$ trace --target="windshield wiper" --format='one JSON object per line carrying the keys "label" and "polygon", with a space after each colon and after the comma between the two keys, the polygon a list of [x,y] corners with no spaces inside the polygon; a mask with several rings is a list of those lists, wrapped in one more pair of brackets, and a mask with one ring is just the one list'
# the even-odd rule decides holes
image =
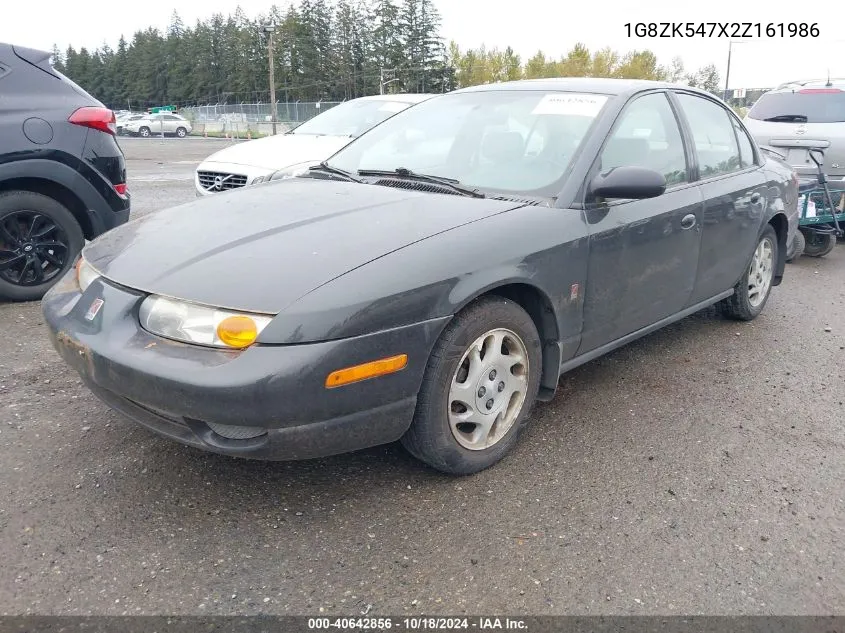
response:
{"label": "windshield wiper", "polygon": [[763,119],[764,121],[769,122],[800,122],[807,123],[807,116],[798,114],[785,114],[783,115],[779,115]]}
{"label": "windshield wiper", "polygon": [[334,167],[324,161],[316,165],[309,167],[309,172],[313,171],[322,172],[342,177],[344,179],[352,182],[361,183],[363,182],[347,171]]}
{"label": "windshield wiper", "polygon": [[479,198],[486,198],[485,194],[477,189],[471,188],[463,185],[457,180],[449,178],[417,173],[403,167],[399,167],[394,170],[358,170],[358,175],[365,176],[398,176],[403,178],[436,184],[449,188],[463,195]]}

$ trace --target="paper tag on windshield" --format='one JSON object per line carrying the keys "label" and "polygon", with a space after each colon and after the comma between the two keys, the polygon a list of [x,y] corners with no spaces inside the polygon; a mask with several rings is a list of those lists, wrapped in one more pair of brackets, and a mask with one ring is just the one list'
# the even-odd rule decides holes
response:
{"label": "paper tag on windshield", "polygon": [[607,100],[607,96],[585,94],[563,93],[545,95],[533,110],[531,114],[540,115],[546,114],[559,115],[596,116]]}
{"label": "paper tag on windshield", "polygon": [[379,109],[380,111],[397,112],[404,110],[406,108],[407,104],[399,102],[385,102]]}

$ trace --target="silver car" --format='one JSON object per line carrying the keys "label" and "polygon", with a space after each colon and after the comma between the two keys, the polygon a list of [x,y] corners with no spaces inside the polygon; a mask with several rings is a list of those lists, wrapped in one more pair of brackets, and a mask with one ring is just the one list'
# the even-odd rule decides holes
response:
{"label": "silver car", "polygon": [[[845,79],[804,80],[785,83],[770,91],[763,94],[746,115],[744,123],[759,145],[771,147],[784,156],[802,180],[815,178],[818,170],[807,153],[807,148],[818,147],[824,150],[824,169],[831,181],[845,181]],[[836,184],[832,182],[832,187],[839,188]]]}
{"label": "silver car", "polygon": [[189,121],[181,116],[170,112],[162,113],[149,114],[138,120],[134,120],[128,121],[124,127],[124,131],[130,134],[145,137],[165,135],[174,135],[181,138],[185,137],[192,131],[192,127]]}

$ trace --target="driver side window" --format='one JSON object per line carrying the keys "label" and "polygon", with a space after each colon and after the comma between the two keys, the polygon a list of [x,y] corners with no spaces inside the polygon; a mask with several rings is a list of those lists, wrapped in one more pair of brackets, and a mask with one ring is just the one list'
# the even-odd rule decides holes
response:
{"label": "driver side window", "polygon": [[606,143],[601,155],[601,171],[606,171],[614,167],[633,166],[651,169],[665,176],[667,187],[689,182],[684,146],[679,128],[667,96],[661,92],[639,97],[627,105]]}

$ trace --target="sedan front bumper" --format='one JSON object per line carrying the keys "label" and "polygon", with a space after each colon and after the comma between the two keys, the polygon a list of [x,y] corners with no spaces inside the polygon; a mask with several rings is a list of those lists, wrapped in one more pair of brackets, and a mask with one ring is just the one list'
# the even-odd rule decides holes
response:
{"label": "sedan front bumper", "polygon": [[[411,423],[428,354],[448,318],[425,322],[361,337],[303,345],[255,345],[245,350],[212,349],[173,341],[150,334],[140,327],[137,315],[144,294],[97,279],[81,294],[72,272],[46,294],[42,306],[54,347],[99,398],[126,416],[157,433],[187,445],[232,456],[272,460],[306,459],[347,452],[395,441],[403,435]],[[396,373],[327,390],[325,377],[334,370],[398,354],[408,354],[408,366]],[[89,321],[92,304],[101,302],[101,307]]]}

